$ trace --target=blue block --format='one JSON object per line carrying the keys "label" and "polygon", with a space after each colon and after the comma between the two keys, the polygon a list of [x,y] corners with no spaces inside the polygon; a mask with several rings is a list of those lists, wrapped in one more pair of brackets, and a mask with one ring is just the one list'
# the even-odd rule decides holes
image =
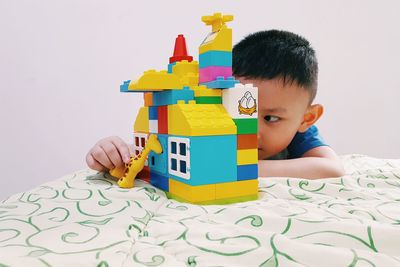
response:
{"label": "blue block", "polygon": [[237,80],[235,80],[233,76],[229,77],[226,79],[222,76],[218,76],[216,80],[208,82],[202,83],[200,83],[200,85],[204,85],[208,88],[215,89],[225,89],[234,87],[235,84],[240,82]]}
{"label": "blue block", "polygon": [[194,91],[189,89],[188,87],[184,87],[184,89],[180,90],[166,90],[158,92],[153,92],[153,103],[152,101],[153,106],[162,106],[176,104],[178,100],[185,100],[185,104],[186,103],[190,100],[194,100]]}
{"label": "blue block", "polygon": [[150,106],[149,109],[149,120],[158,120],[158,108],[154,106]]}
{"label": "blue block", "polygon": [[120,92],[128,92],[128,88],[130,81],[131,80],[126,80],[128,81],[124,81],[123,84],[120,85]]}
{"label": "blue block", "polygon": [[258,177],[258,165],[256,164],[252,164],[248,165],[238,165],[237,168],[237,180],[239,181],[244,180],[257,179]]}
{"label": "blue block", "polygon": [[155,172],[162,175],[168,176],[168,145],[167,141],[168,135],[164,134],[158,134],[157,136],[160,143],[162,147],[163,151],[161,154],[157,154],[152,151],[149,153],[148,160],[148,164],[150,171],[151,172]]}
{"label": "blue block", "polygon": [[212,66],[218,66],[231,67],[232,65],[232,52],[224,51],[208,51],[199,55],[199,69],[204,68]]}
{"label": "blue block", "polygon": [[154,186],[167,192],[169,191],[169,182],[168,177],[164,176],[154,172],[150,172],[150,184]]}
{"label": "blue block", "polygon": [[185,179],[173,174],[169,173],[170,178],[192,186],[199,185],[212,184],[237,181],[237,135],[223,135],[219,136],[206,136],[184,137],[190,139],[189,151],[190,155],[190,179]]}
{"label": "blue block", "polygon": [[168,64],[168,73],[172,73],[172,69],[175,64],[176,66],[176,62],[175,62]]}

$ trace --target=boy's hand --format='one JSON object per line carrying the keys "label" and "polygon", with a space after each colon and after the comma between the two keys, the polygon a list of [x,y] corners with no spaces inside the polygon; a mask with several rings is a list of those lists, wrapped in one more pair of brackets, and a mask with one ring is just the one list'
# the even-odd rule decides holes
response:
{"label": "boy's hand", "polygon": [[120,138],[116,136],[112,136],[100,140],[91,148],[86,157],[86,161],[89,168],[99,171],[104,171],[113,169],[116,167],[120,167],[129,162],[130,158],[130,151],[128,145]]}

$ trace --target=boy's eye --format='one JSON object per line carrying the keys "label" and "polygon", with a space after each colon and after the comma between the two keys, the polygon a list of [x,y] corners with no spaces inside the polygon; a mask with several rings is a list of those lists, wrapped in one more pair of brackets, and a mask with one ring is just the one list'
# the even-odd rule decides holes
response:
{"label": "boy's eye", "polygon": [[276,116],[268,115],[264,117],[264,120],[268,122],[276,122],[280,120],[280,118]]}

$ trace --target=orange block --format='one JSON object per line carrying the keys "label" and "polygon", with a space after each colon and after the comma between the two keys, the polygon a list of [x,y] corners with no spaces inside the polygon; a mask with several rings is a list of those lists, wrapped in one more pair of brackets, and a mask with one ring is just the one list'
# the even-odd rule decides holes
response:
{"label": "orange block", "polygon": [[153,104],[153,97],[152,99],[153,93],[151,92],[145,92],[144,95],[144,106],[152,106]]}
{"label": "orange block", "polygon": [[238,134],[237,137],[237,149],[249,149],[258,148],[258,145],[257,134]]}

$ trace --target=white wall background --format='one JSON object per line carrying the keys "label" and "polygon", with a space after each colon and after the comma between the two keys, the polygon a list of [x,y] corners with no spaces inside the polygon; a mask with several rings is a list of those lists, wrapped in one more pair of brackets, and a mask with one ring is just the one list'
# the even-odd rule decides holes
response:
{"label": "white wall background", "polygon": [[119,93],[119,84],[124,80],[136,78],[146,69],[165,69],[172,52],[176,34],[185,33],[190,53],[197,58],[197,48],[210,29],[200,21],[200,16],[219,12],[235,14],[235,21],[230,24],[234,30],[234,43],[247,34],[259,30],[277,28],[296,32],[310,40],[317,52],[320,64],[319,90],[317,101],[325,105],[326,113],[318,124],[323,135],[339,154],[359,153],[388,158],[399,158],[400,152],[399,126],[400,76],[400,36],[399,1],[346,0],[336,1],[250,1],[146,1],[66,0],[62,1],[44,0],[0,0],[0,105],[1,133],[0,140],[1,158],[0,199],[85,167],[85,155],[91,146],[102,137],[116,134],[129,141],[133,120],[142,101],[138,95]]}

